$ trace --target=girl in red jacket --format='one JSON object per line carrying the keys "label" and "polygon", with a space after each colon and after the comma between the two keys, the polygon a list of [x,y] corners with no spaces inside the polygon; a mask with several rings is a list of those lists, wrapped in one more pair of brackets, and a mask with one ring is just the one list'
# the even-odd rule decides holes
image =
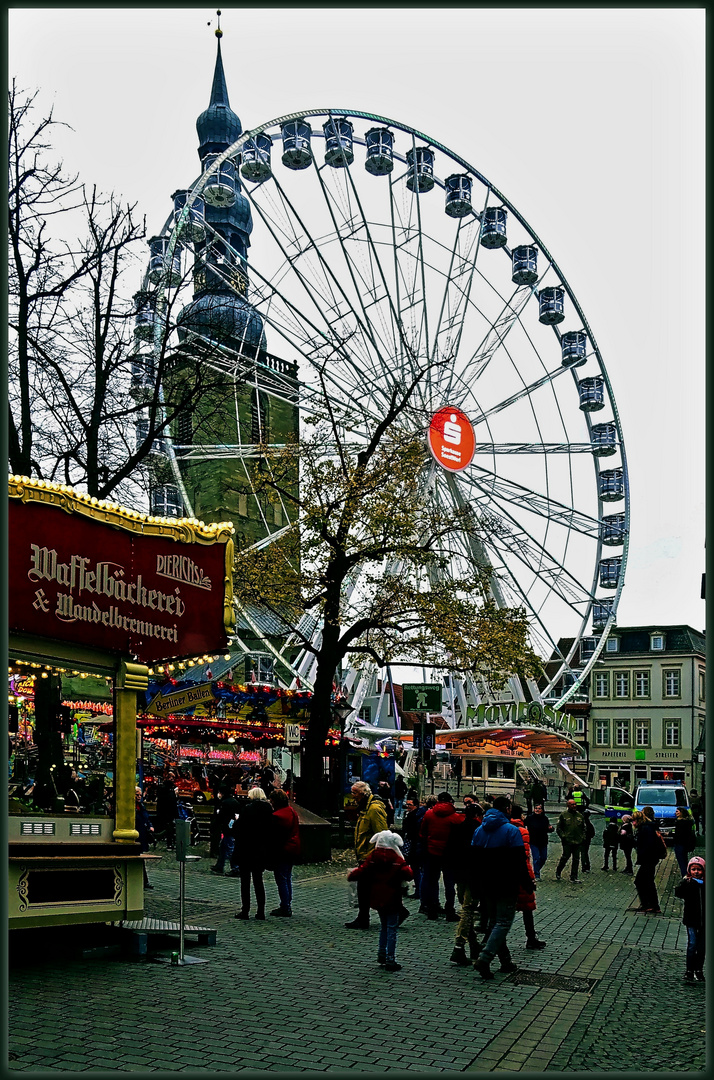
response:
{"label": "girl in red jacket", "polygon": [[[543,949],[546,943],[538,938],[535,930],[533,912],[536,908],[535,892],[527,893],[520,887],[515,910],[522,912],[527,939],[526,949]],[[511,823],[518,827],[523,837],[529,874],[535,891],[535,876],[532,861],[530,847],[529,834],[524,824],[521,806],[513,804],[511,808]]]}
{"label": "girl in red jacket", "polygon": [[370,907],[377,909],[381,926],[378,948],[377,962],[388,971],[399,971],[402,966],[395,961],[396,942],[402,904],[402,882],[413,879],[413,872],[399,851],[403,844],[402,837],[388,829],[373,835],[369,843],[376,845],[359,867],[349,871],[348,880],[355,880],[361,877],[368,883]]}

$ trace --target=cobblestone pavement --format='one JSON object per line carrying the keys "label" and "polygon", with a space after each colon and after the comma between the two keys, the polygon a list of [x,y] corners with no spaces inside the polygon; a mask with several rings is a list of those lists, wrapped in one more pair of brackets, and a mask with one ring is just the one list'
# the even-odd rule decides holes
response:
{"label": "cobblestone pavement", "polygon": [[[150,959],[101,954],[97,958],[64,960],[60,954],[13,959],[10,972],[9,1039],[11,1069],[39,1072],[227,1072],[263,1070],[291,1073],[359,1072],[374,1073],[705,1071],[705,987],[682,983],[686,937],[673,887],[679,879],[672,851],[657,873],[663,916],[635,915],[636,897],[631,876],[603,871],[598,838],[591,850],[592,871],[580,886],[553,880],[560,845],[554,843],[537,892],[536,928],[548,947],[528,952],[520,915],[508,939],[519,972],[483,982],[475,971],[449,964],[454,925],[419,916],[416,901],[408,901],[412,914],[399,931],[397,957],[404,970],[391,974],[376,966],[377,924],[374,915],[369,933],[342,927],[349,917],[344,869],[353,860],[341,854],[330,864],[295,868],[294,918],[235,921],[239,881],[209,874],[207,858],[187,869],[187,922],[218,929],[216,946],[199,946],[187,937],[186,952],[210,962],[177,969]],[[178,919],[178,868],[169,855],[150,872],[155,889],[147,894],[147,916]],[[277,890],[267,873],[268,909],[277,905]],[[179,947],[163,939],[161,956]]]}

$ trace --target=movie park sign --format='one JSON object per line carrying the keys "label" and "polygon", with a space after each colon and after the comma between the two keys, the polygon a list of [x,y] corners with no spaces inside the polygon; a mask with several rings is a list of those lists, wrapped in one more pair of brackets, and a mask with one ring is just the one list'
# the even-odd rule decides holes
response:
{"label": "movie park sign", "polygon": [[225,649],[230,622],[232,546],[230,526],[208,528],[189,522],[149,521],[111,504],[91,505],[77,493],[65,488],[60,499],[57,486],[11,485],[9,505],[9,601],[10,630],[132,656],[142,663],[204,654]]}

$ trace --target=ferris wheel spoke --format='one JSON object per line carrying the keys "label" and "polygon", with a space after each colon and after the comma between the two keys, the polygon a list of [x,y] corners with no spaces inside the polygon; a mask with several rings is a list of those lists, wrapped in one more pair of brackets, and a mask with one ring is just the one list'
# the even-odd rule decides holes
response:
{"label": "ferris wheel spoke", "polygon": [[[498,348],[502,345],[509,332],[519,322],[521,314],[534,293],[532,286],[518,286],[504,306],[476,351],[459,372],[459,381],[464,384],[476,380],[480,377]],[[447,394],[452,390],[450,384]]]}
{"label": "ferris wheel spoke", "polygon": [[[251,200],[293,274],[327,331],[318,331],[327,344],[349,362],[356,351],[361,370],[368,367],[376,378],[382,368],[375,361],[370,348],[375,346],[370,333],[332,268],[324,256],[321,247],[304,224],[300,215],[277,181],[275,186],[288,219],[281,229],[276,228],[272,219],[258,200]],[[320,343],[318,354],[325,351]],[[297,311],[296,305],[292,302],[291,306]],[[309,254],[311,261],[305,259]]]}
{"label": "ferris wheel spoke", "polygon": [[395,178],[389,176],[389,195],[395,282],[395,297],[398,316],[406,347],[406,360],[407,364],[415,358],[429,353],[423,343],[428,340],[427,305],[421,224],[421,215],[418,192],[407,193],[404,173]]}
{"label": "ferris wheel spoke", "polygon": [[[462,335],[469,308],[469,302],[480,249],[481,217],[473,213],[466,217],[459,218],[453,246],[450,256],[450,264],[440,310],[435,330],[432,360],[439,352],[442,356],[457,357]],[[485,208],[491,193],[487,188],[484,203]],[[448,399],[450,383],[446,393]]]}
{"label": "ferris wheel spoke", "polygon": [[547,373],[543,376],[524,386],[504,400],[482,411],[472,419],[475,426],[488,420],[493,416],[531,396],[538,390],[546,386],[550,386],[554,379],[571,369],[561,366],[556,369]]}
{"label": "ferris wheel spoke", "polygon": [[[378,357],[383,361],[394,360],[400,353],[398,345],[399,329],[389,293],[389,289],[373,237],[349,165],[332,178],[335,185],[342,184],[343,195],[346,205],[343,209],[342,225],[337,217],[338,199],[325,182],[323,172],[329,169],[328,176],[336,172],[325,165],[320,167],[316,171],[352,283],[354,291],[360,305],[362,322],[369,330],[370,338]],[[355,256],[361,247],[366,247],[369,258],[361,260],[361,266]],[[384,319],[383,305],[386,299],[389,322],[383,321],[382,326],[377,326],[380,318]],[[383,341],[381,334],[386,330],[388,341]]]}
{"label": "ferris wheel spoke", "polygon": [[586,453],[593,454],[593,442],[583,443],[477,443],[474,454],[502,454],[506,455],[521,454],[531,455],[554,454],[579,454]]}
{"label": "ferris wheel spoke", "polygon": [[512,480],[501,477],[477,464],[473,463],[469,470],[465,470],[461,475],[461,482],[468,485],[479,494],[476,501],[488,503],[492,499],[501,503],[520,507],[546,519],[562,525],[586,536],[597,538],[599,534],[600,524],[599,520],[559,501],[552,497],[546,496]]}
{"label": "ferris wheel spoke", "polygon": [[[368,308],[377,292],[377,283],[374,278],[361,274],[354,259],[347,252],[344,233],[354,238],[369,228],[360,209],[359,216],[349,198],[349,190],[344,191],[345,200],[341,206],[336,194],[325,181],[323,173],[327,168],[335,183],[339,183],[340,170],[328,169],[328,165],[315,168],[324,202],[332,223],[332,232],[317,238],[310,235],[301,217],[283,191],[283,202],[289,207],[305,237],[310,239],[310,253],[318,262],[318,266],[312,268],[314,283],[320,295],[320,278],[326,278],[331,291],[339,290],[339,302],[330,303],[328,297],[320,311],[334,337],[343,340],[356,355],[359,385],[362,372],[369,371],[376,380],[381,379],[389,358],[393,353],[393,347],[387,342],[387,357],[384,343],[378,335],[376,323],[369,315]],[[351,285],[352,299],[347,293],[330,261],[323,255],[323,248],[336,241],[340,246]],[[301,274],[299,261],[292,261],[289,250],[284,250],[284,255],[292,264],[294,272]],[[370,303],[365,303],[363,296],[366,292],[370,298]],[[302,239],[303,255],[308,251]],[[343,171],[351,174],[349,168]]]}

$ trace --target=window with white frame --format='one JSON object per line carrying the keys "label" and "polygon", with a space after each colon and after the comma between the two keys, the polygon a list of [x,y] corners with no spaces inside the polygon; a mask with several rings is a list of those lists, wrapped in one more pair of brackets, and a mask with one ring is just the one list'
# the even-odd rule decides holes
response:
{"label": "window with white frame", "polygon": [[609,673],[600,672],[595,674],[594,679],[594,698],[609,698]]}
{"label": "window with white frame", "polygon": [[664,645],[665,643],[663,634],[651,634],[650,639],[650,647],[651,651],[660,651],[664,650]]}
{"label": "window with white frame", "polygon": [[680,747],[680,719],[668,719],[664,721],[664,745],[668,747]]}
{"label": "window with white frame", "polygon": [[368,724],[372,723],[371,722],[372,716],[372,710],[371,706],[363,706],[359,711],[358,715],[360,720]]}
{"label": "window with white frame", "polygon": [[650,671],[636,671],[634,674],[634,693],[636,698],[648,698],[650,695]]}
{"label": "window with white frame", "polygon": [[625,698],[629,697],[629,672],[616,672],[614,680],[614,696],[617,698]]}
{"label": "window with white frame", "polygon": [[665,669],[663,672],[663,693],[664,697],[679,697],[681,694],[681,671],[678,669]]}
{"label": "window with white frame", "polygon": [[615,743],[616,746],[629,746],[629,720],[616,720],[614,725]]}
{"label": "window with white frame", "polygon": [[640,747],[648,747],[650,744],[650,719],[636,719],[634,722],[635,746]]}
{"label": "window with white frame", "polygon": [[575,736],[584,736],[585,732],[585,720],[583,716],[575,716],[575,725],[574,732]]}
{"label": "window with white frame", "polygon": [[619,652],[619,638],[611,636],[607,639],[605,647],[607,653],[615,653]]}
{"label": "window with white frame", "polygon": [[596,746],[609,746],[609,720],[596,720],[594,724],[594,741]]}

